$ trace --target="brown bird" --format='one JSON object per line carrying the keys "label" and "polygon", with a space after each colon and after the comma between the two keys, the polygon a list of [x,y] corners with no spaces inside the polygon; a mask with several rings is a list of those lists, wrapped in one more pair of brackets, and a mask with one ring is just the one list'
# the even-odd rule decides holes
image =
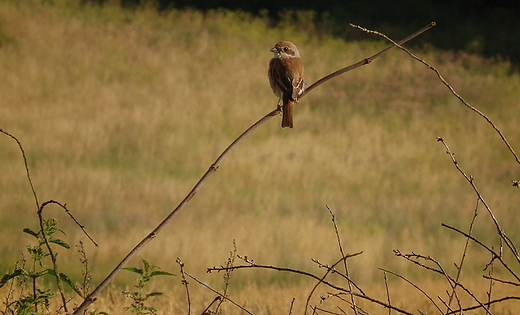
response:
{"label": "brown bird", "polygon": [[279,41],[270,51],[274,53],[274,57],[270,60],[269,65],[268,76],[270,85],[274,93],[282,102],[282,109],[283,113],[282,122],[282,127],[288,127],[293,128],[293,108],[299,97],[304,90],[305,86],[304,75],[304,69],[299,51],[293,43],[288,41]]}

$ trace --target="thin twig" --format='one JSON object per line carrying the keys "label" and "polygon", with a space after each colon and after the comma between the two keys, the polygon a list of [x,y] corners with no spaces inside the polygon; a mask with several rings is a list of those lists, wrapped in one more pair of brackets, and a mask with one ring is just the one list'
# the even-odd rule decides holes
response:
{"label": "thin twig", "polygon": [[213,306],[213,304],[221,300],[222,298],[220,296],[216,296],[201,313],[201,315],[209,315],[213,313],[208,310]]}
{"label": "thin twig", "polygon": [[472,187],[478,198],[482,203],[486,209],[494,223],[498,234],[505,243],[512,253],[516,259],[520,264],[520,255],[517,248],[514,244],[501,228],[498,221],[493,213],[491,209],[485,201],[483,197],[475,184],[473,176],[468,176],[460,167],[456,159],[455,160],[455,155],[450,149],[442,137],[437,137],[437,141],[441,142],[447,150],[446,152],[450,157],[456,168],[459,171]]}
{"label": "thin twig", "polygon": [[366,29],[366,28],[351,24],[351,26],[362,30],[368,33],[371,33],[382,37],[391,42],[395,46],[399,48],[404,51],[414,59],[418,61],[426,66],[431,70],[435,72],[437,76],[445,86],[449,89],[452,94],[456,97],[467,107],[479,115],[486,120],[499,135],[509,150],[512,154],[516,161],[516,162],[520,164],[520,159],[506,138],[503,134],[494,123],[491,119],[478,109],[467,102],[463,97],[459,95],[449,83],[443,78],[438,70],[429,64],[425,61],[416,56],[411,52],[407,49],[402,46],[401,43],[395,41],[391,39],[387,36],[377,31]]}
{"label": "thin twig", "polygon": [[[334,228],[340,253],[342,257],[345,257],[345,253],[344,253],[340,235],[338,229],[336,217],[334,213],[328,205],[326,206],[329,211],[330,215],[331,215]],[[345,260],[344,258],[343,263],[345,270],[345,275],[349,278],[350,278],[348,265],[346,258]],[[352,306],[355,314],[357,315],[358,313],[355,301],[355,299],[354,295],[351,295],[352,302]],[[352,291],[352,283],[349,281],[348,283],[350,291]]]}
{"label": "thin twig", "polygon": [[16,137],[6,131],[0,128],[0,132],[3,133],[8,136],[15,140],[18,145],[23,157],[26,174],[36,205],[36,209],[39,209],[40,207],[37,195],[31,178],[29,169],[26,155],[21,143]]}
{"label": "thin twig", "polygon": [[[431,257],[418,254],[414,253],[410,254],[402,254],[397,250],[395,250],[396,255],[404,258],[426,269],[442,275],[447,279],[449,285],[453,288],[457,286],[461,287],[467,294],[473,298],[476,302],[480,304],[483,309],[490,315],[491,315],[490,311],[487,308],[478,298],[472,291],[467,288],[461,283],[456,281],[450,276],[446,273],[440,263]],[[433,268],[421,263],[413,258],[423,259],[434,263],[438,268],[438,269]]]}
{"label": "thin twig", "polygon": [[57,264],[56,255],[52,249],[46,235],[44,221],[42,214],[44,207],[53,201],[48,201],[43,203],[40,207],[37,212],[41,233],[42,238],[47,248],[51,260],[57,287],[62,301],[62,305],[66,314],[70,313],[69,312],[67,302],[62,284]]}
{"label": "thin twig", "polygon": [[[355,69],[360,67],[364,65],[370,64],[373,60],[381,56],[385,53],[398,46],[394,44],[370,57],[364,59],[356,63],[341,69],[330,74],[324,77],[307,87],[305,89],[298,99],[300,99],[312,90],[325,82],[334,78],[344,73]],[[430,23],[421,29],[398,42],[399,45],[402,45],[412,39],[427,31],[436,25],[435,21]],[[353,25],[351,26],[358,27]]]}
{"label": "thin twig", "polygon": [[97,247],[98,247],[98,243],[92,238],[86,230],[84,225],[83,225],[75,218],[71,212],[67,207],[66,204],[62,204],[61,202],[57,201],[51,199],[47,201],[42,204],[42,211],[43,209],[43,205],[55,204],[62,208],[83,232],[92,243]]}
{"label": "thin twig", "polygon": [[[347,255],[343,257],[331,266],[326,266],[320,263],[316,260],[313,260],[318,263],[319,263],[320,267],[324,267],[327,268],[327,271],[319,280],[314,286],[309,294],[307,298],[304,315],[305,315],[311,298],[313,294],[317,288],[321,283],[325,283],[324,281],[328,274],[332,272],[340,273],[335,270],[336,265],[337,265],[348,258],[351,257],[361,254],[361,252],[351,255]],[[348,292],[352,292],[352,287],[353,281],[350,280],[348,276],[344,275],[347,279],[349,285],[349,289]],[[356,284],[356,288],[358,288],[359,290],[359,288]]]}
{"label": "thin twig", "polygon": [[520,286],[520,283],[514,282],[509,281],[496,278],[491,276],[485,275],[483,275],[483,278],[488,279],[505,284],[513,285],[516,286]]}
{"label": "thin twig", "polygon": [[[231,278],[232,269],[227,269],[223,276],[224,284],[223,295],[227,297],[228,296],[229,296],[228,292],[230,280]],[[226,262],[226,266],[229,267],[233,266],[237,251],[237,248],[235,240],[233,240],[233,250],[231,251],[227,261]],[[219,315],[221,306],[225,300],[223,298],[217,305],[215,312]]]}
{"label": "thin twig", "polygon": [[[465,259],[469,245],[470,239],[466,238],[465,244],[462,255],[459,265],[455,265],[457,270],[457,273],[455,278],[456,284],[459,281]],[[478,208],[480,200],[477,197],[476,205],[474,210],[474,214],[471,221],[469,228],[468,235],[472,235],[473,228],[476,218],[478,214]],[[454,296],[456,296],[456,290],[457,286],[455,285],[452,290],[450,294],[449,293],[448,307],[450,307]],[[461,308],[460,305],[460,300],[457,298],[459,304],[459,308]]]}
{"label": "thin twig", "polygon": [[518,282],[520,282],[520,278],[507,264],[500,255],[479,240],[472,236],[456,228],[443,223],[441,225],[456,232],[457,232],[470,239],[485,249],[492,254],[495,258],[496,259],[501,262],[501,263]]}
{"label": "thin twig", "polygon": [[357,252],[359,253],[352,254],[348,254],[344,257],[339,260],[334,264],[331,266],[325,265],[327,264],[322,264],[319,260],[315,259],[310,259],[315,263],[321,268],[325,268],[329,270],[333,273],[347,280],[347,283],[351,283],[353,287],[355,287],[361,294],[365,294],[363,290],[345,274],[341,273],[334,267],[342,261],[342,260],[362,254],[364,252]]}
{"label": "thin twig", "polygon": [[230,267],[223,267],[225,266],[207,268],[207,272],[210,273],[213,271],[218,271],[216,272],[224,271],[228,269],[234,269],[232,270],[241,269],[248,269],[255,268],[266,269],[270,269],[278,271],[283,271],[303,275],[315,279],[328,286],[337,290],[342,291],[348,292],[348,289],[339,286],[322,279],[322,277],[319,277],[311,273],[305,271],[299,270],[283,267],[278,267],[270,265],[263,265],[256,264],[252,265],[237,265]]}
{"label": "thin twig", "polygon": [[294,303],[295,302],[295,298],[293,296],[293,299],[292,299],[289,311],[289,314],[287,315],[292,315]]}
{"label": "thin twig", "polygon": [[40,228],[42,233],[42,237],[45,244],[49,253],[52,263],[53,267],[54,275],[59,293],[62,301],[62,305],[66,313],[68,313],[67,301],[65,295],[61,280],[57,262],[56,255],[52,249],[44,231],[43,217],[42,214],[43,210],[46,206],[51,204],[55,204],[59,206],[66,211],[66,212],[73,220],[82,230],[89,239],[97,246],[97,244],[93,238],[91,238],[84,228],[74,217],[64,204],[54,200],[50,200],[43,202],[37,212]]}
{"label": "thin twig", "polygon": [[[400,251],[393,251],[398,253],[395,255],[401,256],[414,263],[422,267],[442,275],[445,277],[449,285],[453,288],[457,286],[461,287],[465,292],[475,300],[475,302],[479,303],[482,308],[490,315],[491,313],[484,304],[478,298],[478,297],[461,283],[456,281],[449,275],[445,271],[441,264],[430,256],[426,256],[414,253],[405,255],[398,252]],[[433,262],[439,269],[432,268],[415,260],[412,258],[417,258],[422,259]]]}
{"label": "thin twig", "polygon": [[[331,298],[332,296],[336,296],[339,298],[340,295],[344,295],[353,294],[360,298],[364,299],[371,302],[375,304],[377,304],[386,308],[390,308],[400,313],[408,315],[416,315],[405,310],[390,304],[381,301],[371,297],[367,295],[363,295],[358,293],[352,292],[340,292],[335,294],[330,294]],[[344,300],[342,301],[344,301],[348,303],[348,301]]]}
{"label": "thin twig", "polygon": [[241,309],[245,312],[251,315],[253,315],[253,313],[252,313],[244,307],[239,304],[228,297],[215,290],[206,284],[196,278],[187,272],[185,272],[186,275],[198,283],[211,291],[216,294],[220,296],[221,299],[223,299],[227,300]]}
{"label": "thin twig", "polygon": [[404,277],[398,274],[391,271],[386,270],[381,268],[378,268],[384,272],[389,273],[399,278],[400,278],[411,285],[424,295],[425,295],[427,299],[429,299],[434,306],[438,309],[441,314],[442,314],[442,311],[439,306],[435,302],[432,297],[431,297],[422,289],[417,285],[411,281]]}
{"label": "thin twig", "polygon": [[[367,295],[361,291],[363,293],[352,292],[345,288],[343,288],[327,281],[313,274],[304,271],[281,267],[266,265],[251,264],[249,265],[242,265],[230,267],[230,268],[235,269],[262,268],[266,269],[270,269],[278,271],[284,271],[304,275],[319,281],[319,283],[322,283],[336,290],[341,291],[341,292],[337,294],[343,294],[356,295],[356,297],[364,299],[371,302],[382,306],[386,308],[390,308],[400,313],[410,315],[414,315],[414,314],[390,304],[381,301],[371,297]],[[218,271],[223,271],[227,269],[227,267],[213,267],[207,269],[207,272]],[[314,315],[317,309],[313,306],[313,313]],[[361,254],[362,252],[351,255],[350,257]],[[341,260],[336,263],[336,264],[341,262]],[[355,285],[354,281],[352,285]],[[306,306],[306,310],[307,308],[310,306]]]}
{"label": "thin twig", "polygon": [[186,277],[184,270],[184,264],[179,257],[176,260],[180,267],[181,277],[181,283],[185,286],[187,298],[188,314],[189,315],[193,314],[192,313],[191,308],[191,298],[189,288],[189,283]]}
{"label": "thin twig", "polygon": [[[520,300],[520,297],[516,296],[509,296],[494,300],[493,300],[488,303],[485,303],[490,305],[498,303],[509,300]],[[473,310],[478,309],[482,307],[481,305],[477,305],[469,307],[463,309],[455,310],[451,311],[445,315],[449,315],[459,313],[465,311]]]}
{"label": "thin twig", "polygon": [[[392,304],[391,301],[389,288],[388,283],[388,279],[386,271],[383,272],[384,276],[385,290],[386,290],[387,300],[388,304],[390,305]],[[389,308],[388,311],[388,315],[391,315],[392,313],[392,309]]]}
{"label": "thin twig", "polygon": [[[322,296],[321,299],[324,300],[331,297],[334,297],[339,299],[347,304],[353,309],[352,303],[350,298],[350,301],[342,297],[343,294],[335,294],[328,292],[329,296],[325,297],[326,296]],[[358,305],[357,309],[360,314],[365,315],[369,315],[369,313],[363,309]],[[344,314],[347,315],[347,311],[346,313],[341,307],[337,306],[340,311]]]}
{"label": "thin twig", "polygon": [[487,293],[486,291],[487,299],[487,305],[489,309],[492,306],[488,303],[490,303],[492,294],[492,290],[494,285],[494,281],[492,277],[494,272],[494,263],[493,265],[494,258],[492,258],[489,267],[489,287]]}
{"label": "thin twig", "polygon": [[341,314],[331,311],[321,308],[320,308],[316,306],[315,309],[323,313],[325,313],[335,315],[339,315]]}

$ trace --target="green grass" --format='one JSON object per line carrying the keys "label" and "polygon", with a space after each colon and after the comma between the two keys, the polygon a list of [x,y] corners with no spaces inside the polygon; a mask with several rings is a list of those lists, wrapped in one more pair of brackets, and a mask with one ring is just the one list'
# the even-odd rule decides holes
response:
{"label": "green grass", "polygon": [[[327,36],[309,27],[305,33],[289,26],[269,27],[267,20],[229,11],[170,11],[159,15],[150,7],[131,11],[112,6],[80,5],[77,1],[20,2],[0,1],[0,127],[16,136],[23,144],[39,200],[55,199],[65,203],[101,245],[96,249],[89,245],[95,281],[101,280],[112,267],[177,205],[225,147],[255,121],[276,107],[276,99],[269,87],[266,74],[272,44],[282,39],[294,41],[301,51],[309,84],[333,71],[371,55],[388,45],[383,42],[349,42]],[[337,214],[346,252],[365,252],[351,261],[356,280],[369,283],[382,277],[378,267],[413,273],[415,269],[392,256],[392,248],[429,254],[450,265],[459,259],[464,240],[439,227],[442,222],[467,229],[475,206],[474,192],[455,169],[436,137],[444,136],[465,172],[471,174],[510,237],[519,244],[520,238],[517,227],[518,191],[511,187],[511,180],[518,179],[518,165],[498,136],[484,120],[463,106],[429,69],[408,57],[404,52],[395,50],[370,64],[324,84],[304,98],[296,109],[294,130],[280,129],[280,118],[272,119],[239,145],[176,218],[140,255],[167,271],[177,272],[176,257],[181,257],[193,274],[212,281],[204,268],[224,262],[235,238],[240,253],[267,264],[313,269],[310,257],[332,262],[339,256],[326,204]],[[507,65],[475,56],[426,48],[416,53],[432,64],[465,99],[491,117],[517,150],[520,143],[518,124],[520,79]],[[11,267],[28,240],[20,231],[24,227],[36,227],[35,208],[18,148],[10,138],[0,136],[0,241],[1,271]],[[72,245],[83,235],[58,208],[48,208],[48,215],[58,217]],[[495,231],[482,208],[477,221],[476,235],[486,241],[494,240]],[[478,274],[488,258],[477,254],[468,263],[469,270]],[[278,276],[245,276],[243,282],[280,283]],[[77,257],[62,257],[65,268],[73,268]]]}

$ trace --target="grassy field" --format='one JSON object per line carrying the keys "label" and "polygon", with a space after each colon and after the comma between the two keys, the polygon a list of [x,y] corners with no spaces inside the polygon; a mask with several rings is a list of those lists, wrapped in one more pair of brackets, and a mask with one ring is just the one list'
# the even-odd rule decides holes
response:
{"label": "grassy field", "polygon": [[[118,261],[177,205],[227,145],[254,122],[275,108],[277,100],[269,88],[266,72],[272,46],[281,39],[292,40],[301,51],[309,84],[329,73],[374,54],[388,45],[375,37],[373,41],[353,42],[332,38],[314,29],[302,15],[299,20],[272,28],[267,20],[233,12],[170,11],[159,14],[147,7],[132,11],[109,5],[101,7],[80,5],[78,1],[0,1],[0,128],[18,137],[25,150],[39,202],[52,199],[65,203],[101,246],[94,248],[59,207],[46,207],[46,215],[57,217],[69,243],[86,242],[95,284],[102,280]],[[281,129],[278,116],[244,139],[169,226],[138,255],[155,265],[178,275],[177,257],[181,257],[190,273],[219,288],[222,274],[206,274],[206,267],[224,264],[235,241],[239,252],[260,263],[320,272],[311,257],[330,264],[340,257],[327,204],[335,212],[346,253],[364,252],[348,261],[354,281],[384,295],[382,267],[419,281],[443,294],[445,283],[392,253],[392,249],[421,253],[439,259],[451,273],[459,260],[466,239],[441,227],[441,222],[468,230],[477,199],[470,185],[460,175],[436,137],[443,136],[462,167],[474,180],[509,237],[519,245],[518,217],[519,191],[511,186],[511,181],[520,179],[518,163],[488,123],[457,100],[429,69],[397,49],[369,64],[314,89],[296,108],[294,130]],[[515,149],[520,148],[519,118],[520,106],[520,76],[510,72],[509,64],[454,52],[443,52],[427,47],[415,52],[436,67],[461,96],[492,118]],[[25,226],[37,230],[36,209],[17,144],[5,135],[0,135],[0,266],[2,273],[9,271],[30,239],[21,231]],[[294,296],[300,311],[313,283],[301,277],[273,271],[238,270],[232,276],[233,297],[259,314],[286,313]],[[483,299],[487,287],[479,280],[491,255],[475,246],[467,258],[464,273]],[[179,313],[187,307],[179,277],[159,285],[169,297],[159,309],[169,313]],[[473,232],[481,240],[499,247],[495,228],[482,205]],[[121,311],[117,290],[132,283],[132,276],[122,273],[111,290],[100,298],[102,306],[114,313]],[[423,300],[404,293],[411,288],[394,278],[389,281],[403,297],[403,304],[430,311]],[[78,255],[60,251],[61,267],[79,277]],[[511,315],[520,309],[518,303],[496,311]],[[213,297],[201,291],[199,308]],[[496,290],[506,292],[509,287],[498,284]]]}

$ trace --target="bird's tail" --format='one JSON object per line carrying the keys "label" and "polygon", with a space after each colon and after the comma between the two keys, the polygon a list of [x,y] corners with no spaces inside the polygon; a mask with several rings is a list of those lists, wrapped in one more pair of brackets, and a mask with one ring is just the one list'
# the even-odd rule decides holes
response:
{"label": "bird's tail", "polygon": [[282,113],[282,127],[286,127],[293,128],[293,109],[295,101],[289,100],[288,100],[283,104]]}

